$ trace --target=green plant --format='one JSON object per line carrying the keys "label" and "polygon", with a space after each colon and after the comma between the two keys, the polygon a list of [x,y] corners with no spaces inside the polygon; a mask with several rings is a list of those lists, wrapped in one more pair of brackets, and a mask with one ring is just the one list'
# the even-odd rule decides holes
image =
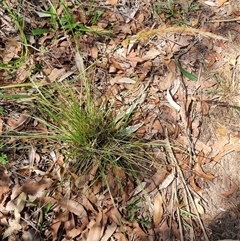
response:
{"label": "green plant", "polygon": [[7,156],[6,154],[2,153],[1,152],[0,159],[0,164],[5,165],[8,163]]}
{"label": "green plant", "polygon": [[88,85],[79,90],[67,84],[65,85],[57,85],[53,88],[46,90],[38,88],[40,96],[37,101],[40,111],[45,120],[35,117],[50,128],[54,134],[47,137],[63,143],[64,143],[63,152],[67,155],[72,171],[79,174],[85,174],[96,167],[98,169],[96,176],[106,180],[107,172],[115,172],[119,167],[128,174],[136,178],[141,173],[151,172],[150,166],[154,164],[154,158],[147,153],[146,148],[149,144],[139,140],[126,130],[131,120],[131,116],[134,110],[134,105],[124,113],[116,117],[112,108],[101,105],[100,107],[95,105],[96,101]]}
{"label": "green plant", "polygon": [[158,15],[159,13],[163,13],[166,19],[170,20],[177,24],[178,25],[189,25],[188,18],[189,11],[190,12],[194,11],[200,8],[200,4],[194,2],[194,1],[189,4],[185,2],[180,3],[180,2],[173,0],[166,0],[168,1],[163,1],[159,3],[154,4],[153,7],[153,12]]}
{"label": "green plant", "polygon": [[98,22],[100,17],[103,15],[104,11],[96,10],[98,11],[95,11],[91,20],[91,24],[94,25],[96,25]]}
{"label": "green plant", "polygon": [[48,224],[49,226],[48,214],[52,211],[53,205],[50,201],[42,206],[40,206],[38,202],[29,200],[30,199],[23,199],[23,201],[27,203],[29,208],[30,207],[33,211],[33,214],[31,214],[35,217],[32,219],[37,220],[36,224],[37,228],[38,231],[42,231]]}
{"label": "green plant", "polygon": [[3,6],[4,7],[12,19],[12,20],[17,27],[20,34],[21,40],[23,44],[22,52],[20,56],[21,57],[17,59],[9,62],[10,63],[4,64],[0,64],[0,67],[5,68],[10,68],[8,69],[16,68],[20,67],[22,63],[24,63],[28,54],[28,43],[27,38],[24,32],[25,24],[23,16],[17,11],[13,11],[9,6],[6,1],[5,1],[2,2]]}
{"label": "green plant", "polygon": [[125,211],[126,209],[126,214],[127,220],[131,222],[136,221],[142,225],[151,225],[151,222],[147,220],[142,216],[141,209],[142,211],[141,205],[142,199],[138,197],[139,198],[135,198],[130,204],[126,206]]}
{"label": "green plant", "polygon": [[[62,1],[61,4],[64,10],[63,14],[61,16],[57,16],[57,11],[52,5],[49,10],[44,12],[38,12],[38,15],[42,17],[49,18],[50,25],[55,31],[58,29],[62,29],[71,31],[73,35],[76,33],[91,33],[95,34],[100,35],[112,36],[111,32],[107,30],[99,29],[94,29],[90,26],[87,26],[83,24],[76,21],[72,14],[70,9],[67,5],[67,4]],[[95,11],[94,11],[93,15],[90,21],[89,21],[92,25],[96,25],[103,13],[103,11],[97,10]],[[32,31],[33,35],[40,35],[46,33],[50,31],[50,29],[44,29],[40,28],[42,29],[33,29]],[[82,11],[85,13],[86,17],[87,16],[89,15],[91,10],[92,10],[92,4],[87,12]]]}

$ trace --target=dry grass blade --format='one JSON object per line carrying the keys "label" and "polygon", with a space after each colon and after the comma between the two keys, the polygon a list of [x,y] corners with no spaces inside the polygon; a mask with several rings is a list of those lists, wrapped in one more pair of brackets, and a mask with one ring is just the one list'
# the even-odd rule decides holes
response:
{"label": "dry grass blade", "polygon": [[210,32],[207,32],[202,30],[189,27],[181,26],[174,26],[170,27],[165,25],[158,28],[159,29],[149,30],[144,30],[140,32],[140,33],[133,37],[129,38],[124,41],[124,43],[127,43],[132,40],[139,40],[149,38],[155,35],[160,35],[170,33],[188,34],[193,35],[198,34],[204,37],[209,38],[217,39],[221,40],[228,41],[228,39],[223,37],[219,35],[216,35]]}
{"label": "dry grass blade", "polygon": [[[181,179],[184,189],[185,193],[186,191],[185,197],[188,197],[190,200],[195,212],[196,217],[197,215],[198,221],[199,223],[201,228],[204,235],[205,241],[209,241],[209,239],[202,221],[195,203],[191,192],[190,191],[187,184],[182,171],[179,165],[177,160],[176,159],[169,141],[168,135],[167,138],[169,144],[166,148],[170,157],[174,164]],[[167,130],[166,131],[167,133]]]}

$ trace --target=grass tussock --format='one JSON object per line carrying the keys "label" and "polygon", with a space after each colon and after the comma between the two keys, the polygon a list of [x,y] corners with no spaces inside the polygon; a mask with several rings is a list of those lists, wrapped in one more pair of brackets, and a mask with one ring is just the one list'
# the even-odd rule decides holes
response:
{"label": "grass tussock", "polygon": [[[150,173],[157,164],[153,156],[151,156],[147,150],[150,146],[150,144],[138,139],[134,134],[129,132],[128,127],[135,108],[129,108],[126,112],[116,115],[112,108],[106,104],[99,106],[96,105],[97,102],[88,87],[78,89],[68,84],[57,85],[49,90],[38,88],[39,95],[36,99],[37,105],[42,117],[36,119],[47,126],[51,131],[48,137],[61,144],[61,151],[66,157],[70,171],[78,175],[84,175],[95,170],[94,175],[94,180],[99,178],[107,182],[109,173],[118,173],[123,171],[125,175],[130,176],[136,180],[145,175]],[[119,177],[113,175],[118,181]]]}

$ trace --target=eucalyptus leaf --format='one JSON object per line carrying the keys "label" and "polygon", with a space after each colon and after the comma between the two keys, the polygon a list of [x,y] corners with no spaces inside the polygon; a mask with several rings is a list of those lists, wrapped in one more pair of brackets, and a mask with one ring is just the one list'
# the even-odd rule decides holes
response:
{"label": "eucalyptus leaf", "polygon": [[177,62],[175,62],[177,66],[180,70],[182,74],[190,80],[195,81],[199,80],[197,79],[199,78],[195,75],[189,72],[182,68],[180,64]]}

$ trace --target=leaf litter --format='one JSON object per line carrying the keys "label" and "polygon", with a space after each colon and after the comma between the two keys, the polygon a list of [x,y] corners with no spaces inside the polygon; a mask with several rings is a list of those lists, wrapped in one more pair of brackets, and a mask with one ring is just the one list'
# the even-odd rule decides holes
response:
{"label": "leaf litter", "polygon": [[[230,125],[215,123],[222,128],[214,128],[213,113],[216,105],[221,104],[223,97],[219,91],[223,83],[214,77],[222,75],[223,65],[230,69],[230,85],[238,80],[238,57],[231,41],[235,37],[236,25],[230,26],[228,22],[211,23],[211,19],[198,18],[198,22],[208,22],[204,27],[176,26],[174,17],[168,19],[162,10],[151,15],[153,3],[149,4],[141,1],[136,5],[131,1],[130,5],[123,1],[100,1],[99,7],[105,11],[96,25],[90,24],[94,17],[89,4],[83,1],[91,13],[85,16],[81,8],[69,3],[70,8],[76,21],[81,21],[88,26],[90,31],[108,32],[107,26],[113,26],[113,38],[104,37],[85,32],[78,37],[78,46],[82,53],[76,51],[71,34],[66,31],[54,32],[49,20],[54,16],[49,13],[44,16],[38,14],[48,10],[48,2],[43,1],[31,21],[27,22],[33,29],[47,27],[50,31],[39,36],[30,36],[29,45],[31,59],[25,60],[20,57],[24,46],[9,15],[4,15],[0,43],[3,50],[0,55],[3,64],[1,69],[0,80],[2,84],[20,84],[18,91],[27,94],[37,87],[32,85],[28,90],[24,90],[24,84],[31,79],[44,86],[50,86],[57,81],[76,80],[78,73],[86,70],[90,72],[98,93],[100,103],[107,99],[115,108],[116,116],[129,109],[136,100],[136,110],[129,131],[146,140],[162,141],[167,147],[171,142],[171,147],[162,148],[152,147],[150,151],[164,163],[164,168],[156,170],[151,178],[145,177],[138,185],[122,174],[122,169],[117,172],[126,183],[124,196],[119,196],[111,175],[108,176],[113,196],[98,181],[89,187],[97,168],[91,171],[85,180],[80,180],[76,174],[70,172],[59,155],[57,146],[50,147],[46,139],[41,145],[16,138],[13,143],[28,150],[29,156],[17,152],[9,157],[12,163],[1,169],[1,234],[3,238],[21,238],[25,240],[32,236],[47,240],[68,240],[107,240],[111,238],[118,240],[153,240],[161,237],[162,241],[174,237],[178,240],[209,240],[202,218],[207,208],[203,192],[207,185],[218,181],[217,174],[207,170],[209,165],[214,164],[216,169],[218,163],[231,152],[239,152],[239,134],[234,131]],[[47,128],[34,121],[24,106],[14,104],[1,117],[3,124],[1,136],[16,131],[29,130],[47,134]],[[207,1],[195,12],[189,11],[189,17],[195,17],[194,14],[203,15],[211,5],[212,13],[222,18],[237,12],[233,5],[227,12],[224,1],[216,2]],[[238,183],[219,193],[229,199],[237,192]],[[20,67],[9,70],[5,68],[17,60]],[[235,99],[227,99],[229,105],[235,104],[239,92],[234,92]],[[63,8],[56,2],[59,17],[63,12]],[[49,155],[52,149],[57,153],[56,160]],[[210,117],[213,127],[204,128]],[[6,1],[11,8],[16,8],[15,2]],[[132,205],[136,197],[140,197],[141,203]],[[208,68],[201,72],[203,60]],[[8,104],[1,100],[1,104],[5,110]],[[174,8],[177,17],[178,4]],[[1,17],[4,12],[1,5],[0,10]],[[226,114],[218,117],[228,119]],[[229,25],[231,31],[226,33]],[[47,206],[51,207],[49,214]]]}

